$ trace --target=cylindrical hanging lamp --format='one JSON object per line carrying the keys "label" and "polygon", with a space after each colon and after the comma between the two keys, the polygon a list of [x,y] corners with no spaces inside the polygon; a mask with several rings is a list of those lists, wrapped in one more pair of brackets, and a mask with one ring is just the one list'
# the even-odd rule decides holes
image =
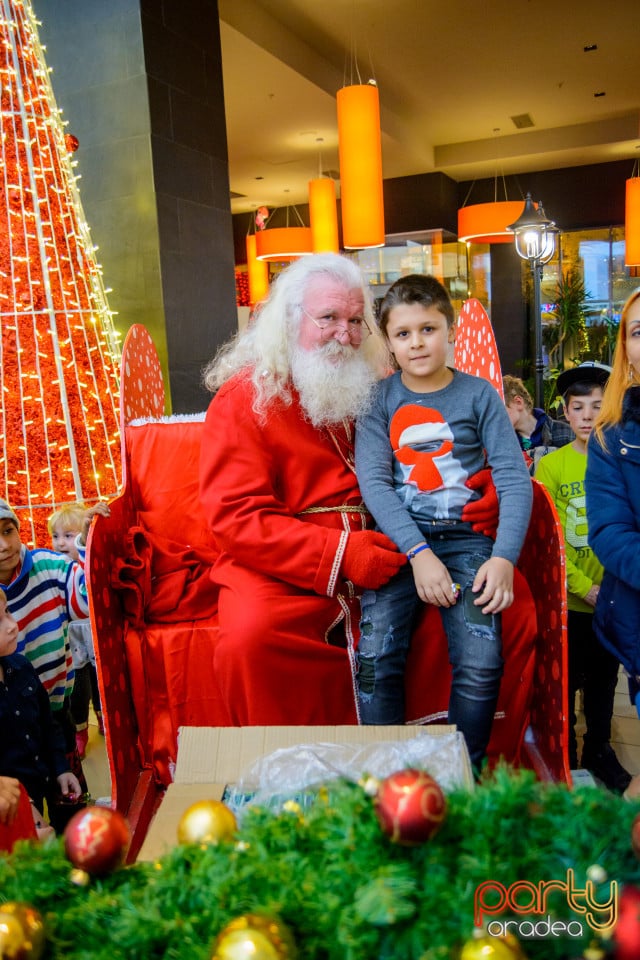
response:
{"label": "cylindrical hanging lamp", "polygon": [[335,185],[333,180],[329,178],[319,178],[309,181],[309,207],[313,249],[313,253],[328,252],[338,252],[339,248]]}
{"label": "cylindrical hanging lamp", "polygon": [[344,247],[353,249],[382,246],[385,238],[380,123],[379,96],[377,86],[372,83],[342,87],[337,94],[337,107],[341,188],[341,206]]}
{"label": "cylindrical hanging lamp", "polygon": [[625,212],[625,265],[630,266],[640,266],[640,176],[636,175],[626,181]]}
{"label": "cylindrical hanging lamp", "polygon": [[311,229],[307,227],[284,227],[280,228],[268,228],[256,233],[256,254],[258,260],[271,262],[293,260],[305,255],[313,253]]}
{"label": "cylindrical hanging lamp", "polygon": [[516,220],[522,210],[522,200],[518,201],[500,201],[464,206],[458,210],[458,239],[463,242],[484,243],[488,244],[513,242],[513,232],[507,230],[507,225]]}
{"label": "cylindrical hanging lamp", "polygon": [[247,267],[248,271],[250,305],[252,306],[266,298],[269,290],[269,272],[268,263],[256,259],[256,234],[248,234],[246,238]]}

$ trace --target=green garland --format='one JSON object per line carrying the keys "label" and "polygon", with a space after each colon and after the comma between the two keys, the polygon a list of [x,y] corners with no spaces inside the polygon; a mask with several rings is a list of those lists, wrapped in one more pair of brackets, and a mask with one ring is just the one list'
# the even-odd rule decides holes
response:
{"label": "green garland", "polygon": [[[570,867],[583,887],[589,866],[599,864],[606,872],[605,892],[614,878],[620,884],[640,884],[640,863],[630,847],[630,828],[639,807],[601,789],[584,788],[571,791],[560,785],[539,784],[530,773],[500,768],[474,792],[457,791],[449,795],[447,819],[437,836],[421,847],[407,848],[392,844],[381,832],[370,798],[356,785],[342,782],[322,791],[310,809],[277,814],[259,809],[246,816],[237,841],[209,847],[177,847],[156,863],[139,863],[83,887],[72,884],[61,840],[43,848],[21,842],[12,856],[0,856],[0,900],[28,901],[45,916],[50,960],[151,960],[208,960],[215,937],[232,918],[251,911],[275,914],[292,929],[302,960],[437,960],[457,956],[459,948],[473,935],[474,890],[482,881],[498,880],[506,886],[516,881],[563,880]],[[587,924],[584,938],[520,939],[528,960],[577,957],[591,940]],[[576,920],[561,894],[550,899],[550,912],[555,919]]]}

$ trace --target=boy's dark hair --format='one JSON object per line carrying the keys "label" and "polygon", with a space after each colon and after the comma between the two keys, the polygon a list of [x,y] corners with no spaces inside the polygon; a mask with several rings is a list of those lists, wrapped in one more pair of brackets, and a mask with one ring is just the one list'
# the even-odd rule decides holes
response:
{"label": "boy's dark hair", "polygon": [[581,380],[573,383],[568,386],[563,395],[563,399],[566,404],[572,397],[589,396],[594,390],[599,388],[602,389],[602,384],[598,382],[585,380]]}
{"label": "boy's dark hair", "polygon": [[446,288],[434,276],[413,274],[401,278],[393,283],[384,297],[380,306],[379,326],[382,333],[385,337],[391,310],[398,305],[417,303],[426,308],[434,306],[444,315],[449,329],[455,322],[455,312]]}

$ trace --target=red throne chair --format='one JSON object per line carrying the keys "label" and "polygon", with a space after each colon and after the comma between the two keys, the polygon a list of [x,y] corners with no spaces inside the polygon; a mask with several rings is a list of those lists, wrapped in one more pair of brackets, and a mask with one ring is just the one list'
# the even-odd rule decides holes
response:
{"label": "red throne chair", "polygon": [[[129,858],[134,859],[165,786],[172,780],[179,726],[229,726],[227,714],[212,668],[212,651],[217,639],[217,614],[208,574],[217,551],[201,511],[198,495],[199,450],[203,416],[164,418],[164,391],[157,353],[145,328],[136,324],[128,333],[123,349],[121,391],[123,485],[121,494],[110,504],[110,517],[96,516],[88,538],[87,557],[89,596],[112,787],[112,805],[128,817],[134,835]],[[566,604],[563,542],[555,510],[544,488],[534,481],[534,510],[517,577],[517,602],[505,616],[503,631],[506,667],[489,756],[532,767],[541,778],[570,781],[567,757]],[[426,608],[407,674],[407,723],[442,722],[446,715],[450,679],[446,643],[437,609]],[[456,364],[475,374],[474,361],[456,358]]]}

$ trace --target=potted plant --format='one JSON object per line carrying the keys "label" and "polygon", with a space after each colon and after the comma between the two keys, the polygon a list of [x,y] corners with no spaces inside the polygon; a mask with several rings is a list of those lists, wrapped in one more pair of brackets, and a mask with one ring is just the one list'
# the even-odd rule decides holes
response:
{"label": "potted plant", "polygon": [[575,363],[581,362],[589,351],[589,342],[584,310],[585,301],[592,297],[586,288],[580,267],[575,266],[569,268],[559,279],[554,292],[555,309],[550,314],[555,322],[546,326],[545,339],[552,367],[562,370],[565,364],[565,356]]}

